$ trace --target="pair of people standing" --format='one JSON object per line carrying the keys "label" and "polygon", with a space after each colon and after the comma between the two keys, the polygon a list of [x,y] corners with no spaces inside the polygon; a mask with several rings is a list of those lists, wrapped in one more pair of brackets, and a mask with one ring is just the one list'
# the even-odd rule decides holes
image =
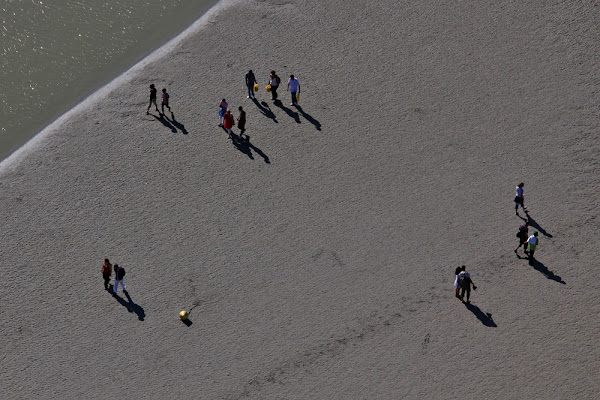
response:
{"label": "pair of people standing", "polygon": [[[298,105],[298,102],[300,90],[300,84],[298,79],[292,74],[288,80],[288,84],[287,89],[291,94],[291,106]],[[268,85],[270,86],[270,91],[272,95],[272,100],[278,99],[277,89],[282,81],[273,69],[270,74],[268,81]]]}
{"label": "pair of people standing", "polygon": [[[153,103],[157,112],[161,113],[158,108],[157,103],[157,90],[154,84],[150,84],[150,98],[146,113],[148,115]],[[166,106],[170,112],[171,110],[169,103],[169,95],[167,92],[166,88],[162,88],[161,104],[162,114],[164,114],[164,109]]]}
{"label": "pair of people standing", "polygon": [[[113,288],[113,292],[116,296],[119,284],[121,284],[123,292],[127,290],[124,283],[125,269],[117,264],[114,265],[115,278]],[[112,265],[108,259],[105,259],[102,268],[102,273],[104,280],[104,286],[106,290],[109,290],[109,283],[113,268]]]}
{"label": "pair of people standing", "polygon": [[473,282],[468,272],[466,272],[466,268],[464,265],[456,268],[455,273],[455,279],[454,283],[455,289],[455,296],[463,301],[466,293],[467,299],[467,303],[470,303],[471,285],[475,291],[477,288]]}

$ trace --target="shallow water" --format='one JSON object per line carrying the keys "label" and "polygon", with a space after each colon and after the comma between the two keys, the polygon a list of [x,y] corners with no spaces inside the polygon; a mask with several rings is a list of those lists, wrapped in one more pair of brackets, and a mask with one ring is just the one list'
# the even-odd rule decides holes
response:
{"label": "shallow water", "polygon": [[113,0],[109,1],[91,0],[5,0],[0,3],[1,38],[0,77],[3,92],[0,98],[0,160],[6,157],[56,118],[104,83],[125,70],[198,19],[216,1],[212,0]]}

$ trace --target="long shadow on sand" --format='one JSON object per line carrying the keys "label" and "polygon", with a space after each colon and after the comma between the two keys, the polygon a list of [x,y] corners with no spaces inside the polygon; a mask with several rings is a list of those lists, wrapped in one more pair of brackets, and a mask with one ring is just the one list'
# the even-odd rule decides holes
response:
{"label": "long shadow on sand", "polygon": [[270,161],[268,156],[250,142],[250,136],[246,135],[246,137],[244,140],[243,134],[237,135],[233,134],[232,141],[233,145],[241,152],[247,155],[250,159],[254,159],[252,152],[252,150],[262,157],[265,163],[270,164]]}
{"label": "long shadow on sand", "polygon": [[134,303],[132,299],[127,291],[123,291],[123,292],[127,299],[127,301],[119,296],[114,294],[112,291],[112,287],[110,287],[109,293],[123,306],[131,313],[136,313],[140,321],[144,321],[145,316],[145,312],[143,308],[138,304]]}
{"label": "long shadow on sand", "polygon": [[269,105],[265,101],[261,102],[255,99],[252,99],[253,102],[257,107],[262,114],[268,118],[272,119],[275,123],[279,123],[278,122],[275,115],[271,110]]}
{"label": "long shadow on sand", "polygon": [[174,126],[178,129],[185,135],[189,134],[188,133],[188,132],[185,128],[184,124],[183,124],[176,120],[173,112],[171,112],[171,121]]}
{"label": "long shadow on sand", "polygon": [[310,122],[312,124],[313,124],[318,131],[321,131],[321,125],[319,121],[315,119],[310,115],[305,112],[304,111],[301,106],[297,105],[296,107],[302,116],[304,118]]}
{"label": "long shadow on sand", "polygon": [[530,265],[536,270],[543,274],[547,279],[550,279],[562,284],[566,284],[566,282],[562,280],[562,278],[551,271],[542,263],[536,259],[534,258],[530,258],[529,261],[529,265]]}
{"label": "long shadow on sand", "polygon": [[482,323],[484,326],[491,327],[497,327],[496,323],[493,321],[492,314],[490,313],[485,313],[479,309],[479,307],[470,303],[464,303],[467,309],[473,313]]}
{"label": "long shadow on sand", "polygon": [[536,222],[526,210],[525,213],[527,217],[527,218],[522,217],[521,215],[517,214],[518,217],[524,221],[529,221],[530,225],[533,229],[538,231],[544,235],[545,236],[551,238],[553,237],[553,235],[549,233]]}
{"label": "long shadow on sand", "polygon": [[281,100],[274,100],[274,105],[283,110],[289,116],[294,119],[296,123],[300,124],[301,122],[298,113],[284,106]]}
{"label": "long shadow on sand", "polygon": [[165,116],[164,118],[164,115],[159,113],[159,116],[154,115],[156,114],[150,114],[165,126],[165,127],[169,128],[173,133],[175,133],[177,132],[177,130]]}

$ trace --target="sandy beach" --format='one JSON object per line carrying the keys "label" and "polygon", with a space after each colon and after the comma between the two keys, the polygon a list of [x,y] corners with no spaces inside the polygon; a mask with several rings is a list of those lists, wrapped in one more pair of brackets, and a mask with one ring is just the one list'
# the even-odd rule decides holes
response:
{"label": "sandy beach", "polygon": [[[0,294],[0,398],[15,399],[488,399],[594,399],[600,395],[599,304],[597,257],[600,202],[598,129],[599,3],[504,1],[492,4],[428,2],[368,1],[222,0],[182,36],[86,100],[0,164],[0,198],[2,290]],[[532,228],[541,233],[534,263],[513,252],[521,219],[514,213],[514,187],[523,181]],[[218,104],[224,96],[236,117],[240,104],[248,112],[245,140],[232,143],[218,124]],[[128,294],[114,298],[104,289],[100,268],[104,257],[125,267]],[[149,83],[168,88],[173,116],[145,115]],[[477,286],[469,306],[454,297],[454,268],[464,263]],[[252,68],[261,86],[255,103],[245,97],[244,74]],[[291,73],[301,82],[300,108],[291,106],[285,82]],[[270,69],[283,78],[276,104],[264,88]],[[179,310],[191,310],[189,327],[178,319]]]}

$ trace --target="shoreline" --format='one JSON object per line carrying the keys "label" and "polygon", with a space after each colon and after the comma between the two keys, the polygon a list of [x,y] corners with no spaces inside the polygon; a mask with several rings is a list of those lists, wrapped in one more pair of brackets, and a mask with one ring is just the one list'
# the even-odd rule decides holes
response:
{"label": "shoreline", "polygon": [[[590,372],[600,369],[600,350],[596,344],[599,270],[590,267],[596,260],[600,178],[596,126],[597,48],[600,42],[592,5],[500,2],[478,9],[469,4],[383,1],[375,8],[368,1],[234,0],[220,3],[203,16],[201,28],[160,50],[78,105],[0,167],[1,271],[6,278],[0,296],[0,335],[4,338],[0,382],[4,398],[125,398],[256,399],[465,398],[596,398],[600,384]],[[531,228],[541,233],[534,261],[514,252],[517,231],[525,216],[514,211],[515,185],[523,181]],[[100,268],[105,257],[125,268],[127,292],[114,297],[104,288]],[[235,125],[233,139],[218,125],[218,103],[225,97],[234,113],[243,106],[247,119],[244,133]],[[148,83],[169,88],[171,114],[146,113]],[[477,287],[468,306],[454,297],[454,270],[464,264]],[[276,70],[284,84],[276,101],[263,89],[270,70]],[[290,73],[299,78],[302,94],[299,106],[291,105],[285,82]],[[252,68],[261,87],[255,101],[246,98],[244,74]],[[192,310],[187,326],[179,318],[180,310]],[[468,379],[456,386],[456,365]]]}
{"label": "shoreline", "polygon": [[[28,151],[33,151],[35,147],[40,145],[40,142],[56,130],[71,117],[76,115],[94,104],[116,87],[128,79],[133,79],[136,73],[146,65],[150,63],[171,51],[181,42],[201,28],[203,19],[212,15],[226,5],[220,6],[221,3],[227,3],[228,0],[212,0],[213,4],[195,21],[190,25],[182,30],[168,41],[142,58],[129,68],[99,86],[88,95],[86,95],[79,101],[75,102],[73,106],[43,127],[36,133],[26,140],[18,147],[0,160],[0,174],[4,167],[15,163],[21,157],[26,155]],[[29,146],[34,146],[30,149],[29,150]]]}

